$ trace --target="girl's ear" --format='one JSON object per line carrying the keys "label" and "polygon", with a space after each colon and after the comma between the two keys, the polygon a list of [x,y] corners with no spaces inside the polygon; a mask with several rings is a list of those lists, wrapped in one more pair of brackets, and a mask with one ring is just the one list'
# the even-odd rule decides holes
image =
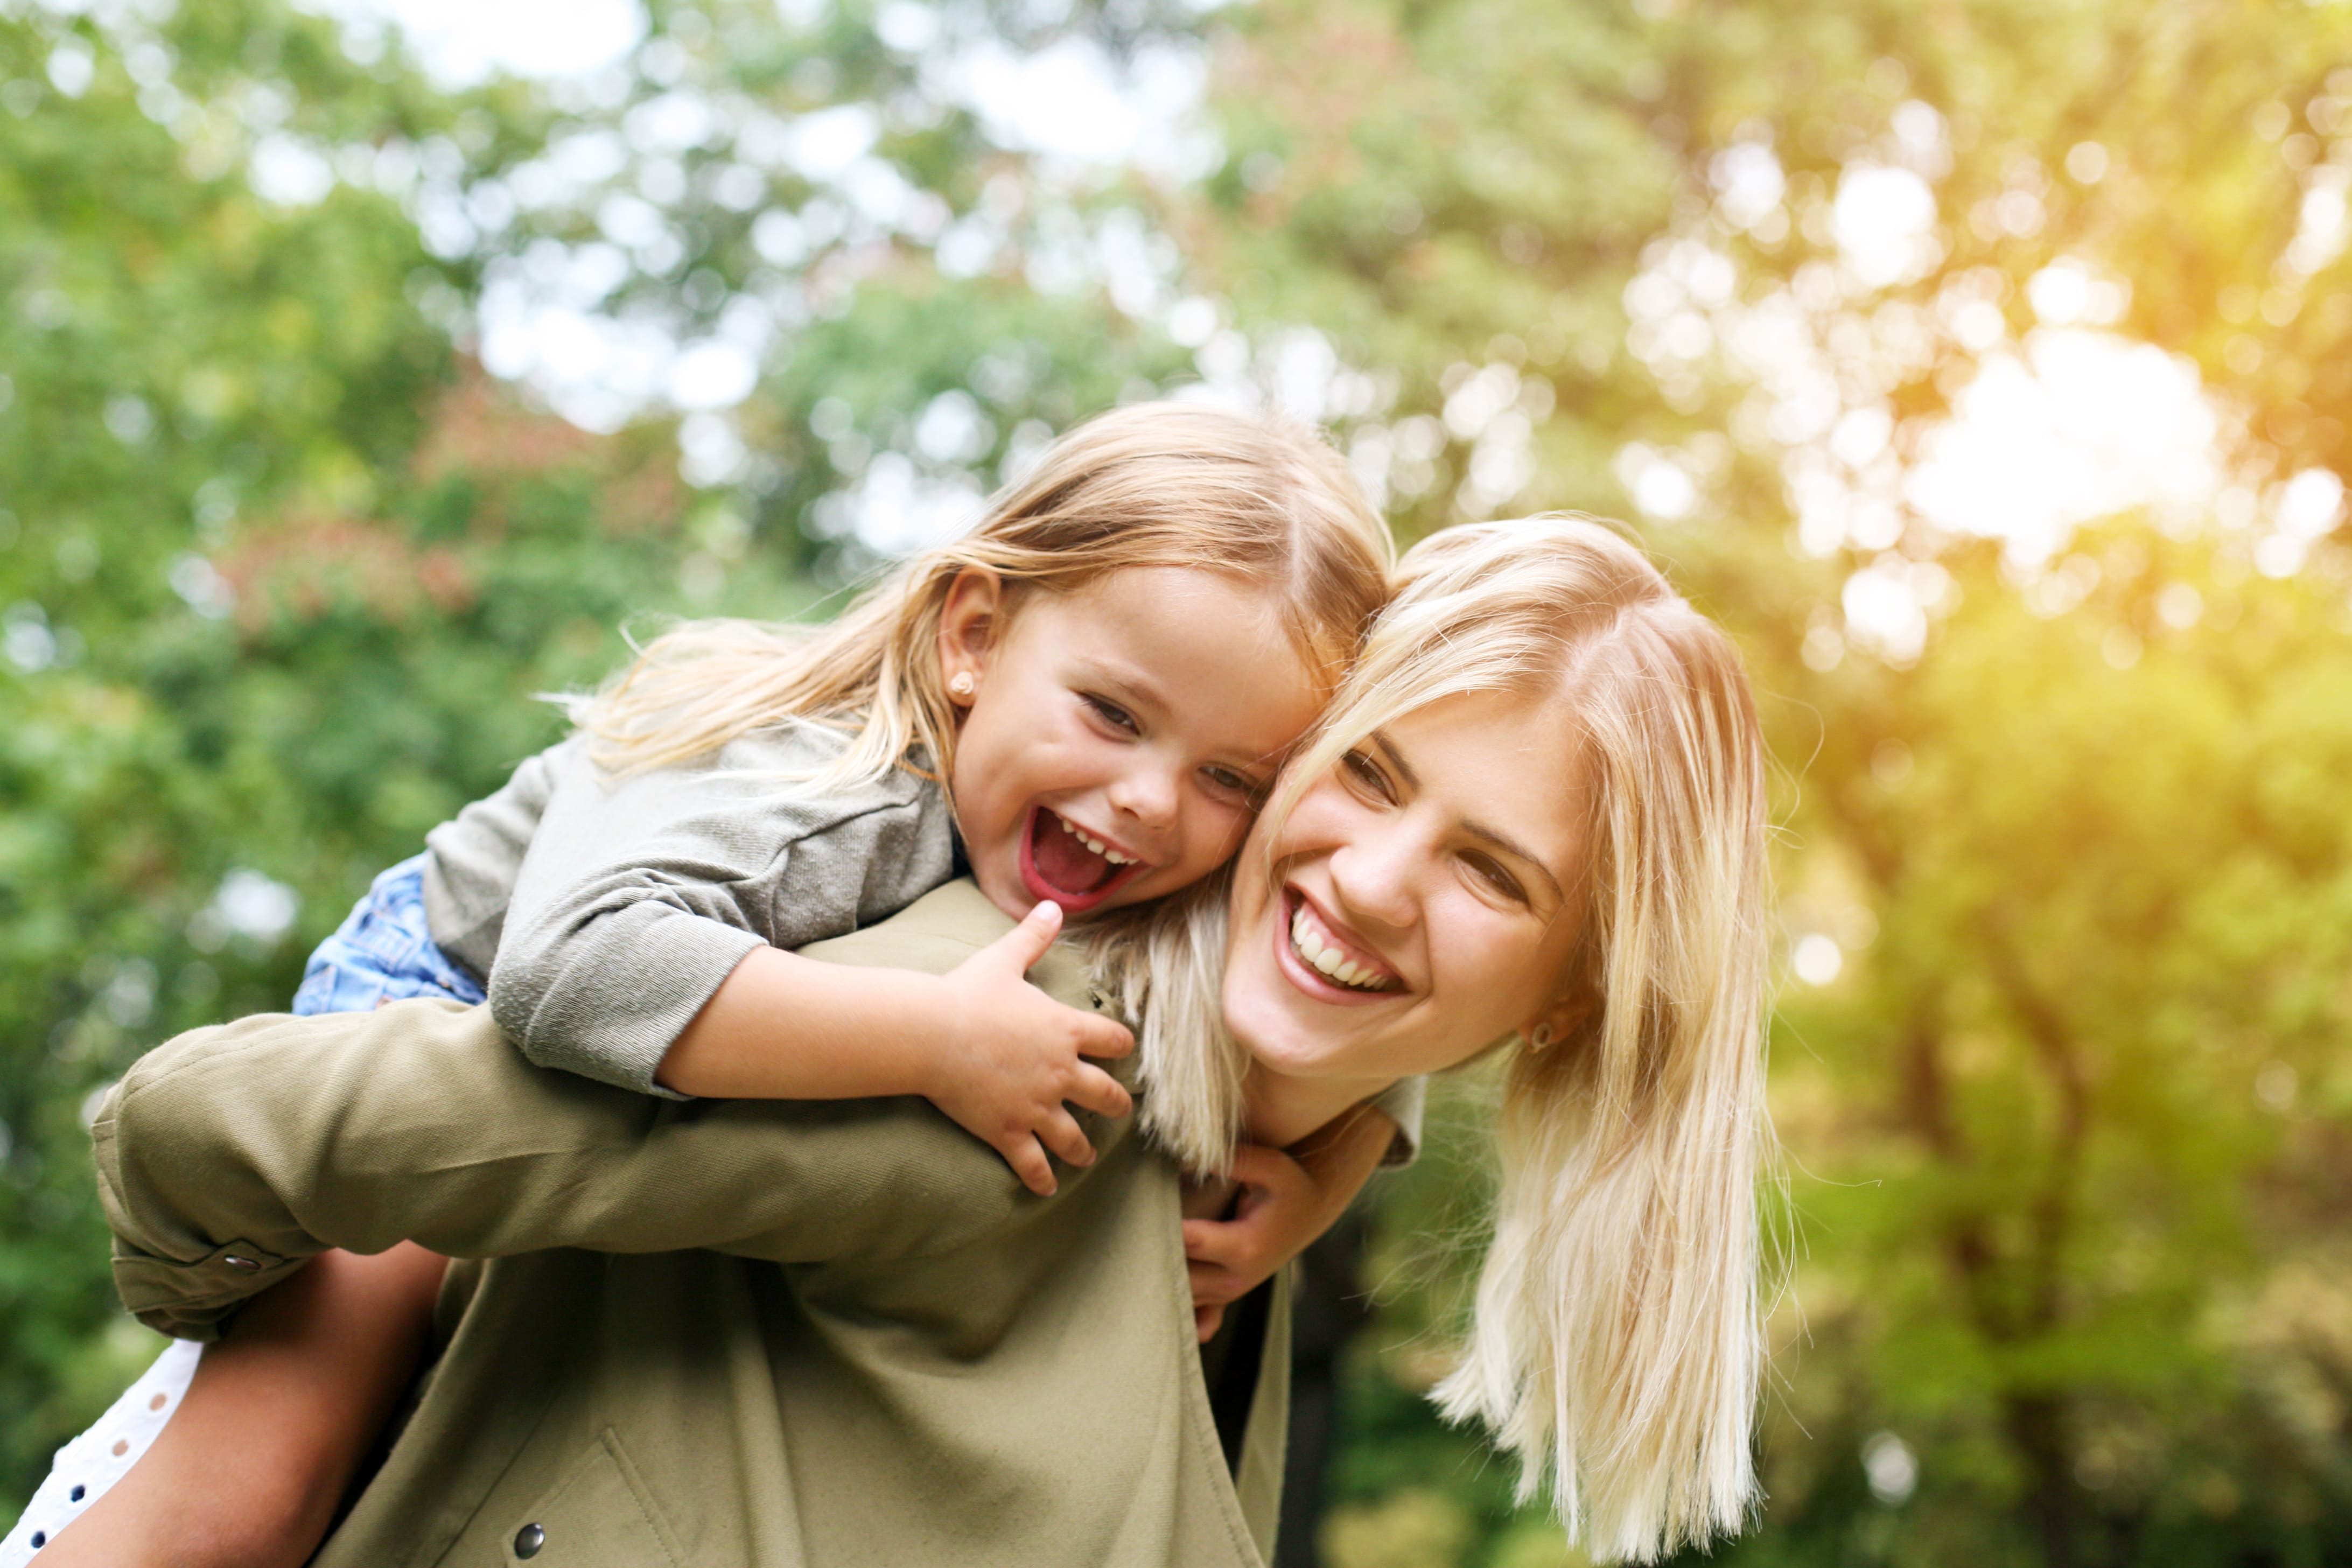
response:
{"label": "girl's ear", "polygon": [[949,694],[958,706],[970,706],[983,678],[990,652],[1002,626],[1003,601],[1003,583],[996,574],[981,567],[966,567],[952,580],[941,609],[938,650]]}

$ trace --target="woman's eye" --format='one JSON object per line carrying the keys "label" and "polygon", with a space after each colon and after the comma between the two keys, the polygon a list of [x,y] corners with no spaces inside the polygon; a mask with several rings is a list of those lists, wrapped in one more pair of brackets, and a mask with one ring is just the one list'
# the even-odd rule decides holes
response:
{"label": "woman's eye", "polygon": [[1093,694],[1081,694],[1082,700],[1097,717],[1113,727],[1130,734],[1138,732],[1138,727],[1131,715],[1117,705]]}
{"label": "woman's eye", "polygon": [[1360,788],[1385,801],[1392,797],[1386,776],[1368,753],[1359,750],[1347,752],[1342,758],[1341,768],[1350,782]]}
{"label": "woman's eye", "polygon": [[1475,855],[1467,858],[1467,863],[1474,873],[1496,892],[1507,899],[1522,903],[1528,902],[1525,892],[1518,880],[1500,864],[1483,855]]}

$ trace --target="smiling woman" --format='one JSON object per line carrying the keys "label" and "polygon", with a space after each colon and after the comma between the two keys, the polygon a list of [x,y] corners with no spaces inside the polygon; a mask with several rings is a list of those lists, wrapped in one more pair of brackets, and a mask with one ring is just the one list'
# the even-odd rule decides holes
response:
{"label": "smiling woman", "polygon": [[[1550,1481],[1562,1519],[1598,1557],[1647,1560],[1738,1530],[1755,1492],[1750,1441],[1762,1363],[1756,1187],[1771,1146],[1763,1107],[1762,1026],[1765,957],[1764,748],[1737,650],[1626,539],[1590,520],[1543,518],[1446,529],[1407,554],[1400,587],[1318,731],[1291,763],[1234,866],[1228,900],[1202,895],[1151,916],[1156,929],[1110,953],[1110,971],[1153,1000],[1140,1020],[1147,1124],[1179,1122],[1187,1095],[1212,1108],[1222,1093],[1247,1138],[1278,1144],[1303,1136],[1393,1080],[1505,1052],[1496,1218],[1464,1360],[1437,1393],[1450,1415],[1483,1419],[1522,1460],[1526,1494]],[[1223,949],[1222,1024],[1233,1050],[1187,1078],[1188,1037],[1219,1023],[1188,1011],[1184,953]]]}
{"label": "smiling woman", "polygon": [[[1582,741],[1567,707],[1549,691],[1479,691],[1444,698],[1372,731],[1292,799],[1265,845],[1279,880],[1244,879],[1235,897],[1236,918],[1269,940],[1238,942],[1228,969],[1229,1016],[1246,999],[1259,1061],[1275,1069],[1313,1074],[1322,1055],[1345,1050],[1354,1071],[1401,1077],[1423,1068],[1395,1066],[1378,1040],[1409,1041],[1412,1053],[1467,1055],[1510,1033],[1534,1034],[1584,927],[1583,911],[1572,900],[1590,842],[1579,764]],[[1330,1005],[1359,1010],[1339,1036],[1321,1021],[1309,1032],[1294,1016]],[[1523,786],[1538,778],[1562,781],[1556,790]],[[1286,984],[1269,984],[1269,964]]]}
{"label": "smiling woman", "polygon": [[[1497,1214],[1465,1361],[1437,1392],[1449,1415],[1484,1418],[1522,1459],[1525,1492],[1550,1479],[1561,1515],[1598,1555],[1646,1559],[1738,1529],[1755,1491],[1749,1437],[1762,1365],[1755,1185],[1767,1156],[1761,1036],[1766,946],[1764,747],[1737,650],[1628,541],[1588,520],[1538,519],[1445,530],[1406,557],[1401,594],[1239,859],[1223,1010],[1251,1050],[1251,1136],[1276,1136],[1377,1078],[1437,1070],[1506,1044]],[[1334,984],[1294,931],[1323,948],[1327,931],[1379,989]]]}

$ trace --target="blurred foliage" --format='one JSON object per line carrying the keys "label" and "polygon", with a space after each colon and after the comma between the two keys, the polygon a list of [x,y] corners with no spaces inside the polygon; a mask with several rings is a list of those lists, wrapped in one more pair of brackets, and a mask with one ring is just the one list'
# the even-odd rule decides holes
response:
{"label": "blurred foliage", "polygon": [[[256,0],[193,7],[0,8],[0,1494],[19,1495],[143,1350],[111,1312],[79,1116],[88,1095],[170,1031],[284,1002],[303,952],[380,868],[558,728],[532,695],[600,677],[632,616],[717,609],[796,615],[955,521],[1055,430],[1115,400],[1197,383],[1326,420],[1409,538],[1460,519],[1569,505],[1625,516],[1748,649],[1782,767],[1784,928],[1796,963],[1775,1026],[1775,1085],[1795,1228],[1759,1528],[1717,1556],[1750,1563],[2315,1563],[2352,1557],[2352,1259],[2332,1223],[2352,1177],[2344,1045],[2352,1011],[2352,640],[2341,526],[2286,526],[2284,481],[2343,467],[2352,398],[2342,198],[2352,184],[2352,12],[2305,5],[1721,0],[1257,0],[1252,5],[650,5],[648,36],[621,64],[576,80],[436,87],[386,37]],[[1444,1097],[1427,1158],[1378,1189],[1377,1321],[1351,1352],[1327,1561],[1529,1568],[1567,1550],[1482,1444],[1428,1412],[1486,1186],[1474,1079]],[[2214,421],[2209,490],[2064,516],[2058,531],[1960,527],[1906,491],[1990,364],[2033,358],[2066,332],[2157,346],[2195,367]],[[973,64],[1076,51],[1120,82],[1197,69],[1210,132],[1177,123],[1119,163],[1037,143],[966,88]],[[584,341],[723,349],[751,367],[740,402],[650,372],[578,374]]]}
{"label": "blurred foliage", "polygon": [[[2339,793],[2352,701],[2351,567],[2338,531],[2308,552],[2265,542],[2254,500],[2309,466],[2340,465],[2352,397],[2338,344],[2352,318],[2331,204],[2345,186],[2343,13],[2291,6],[1654,4],[1633,8],[1297,0],[1233,13],[1219,79],[1233,159],[1206,186],[1201,264],[1248,321],[1319,325],[1340,359],[1393,377],[1395,398],[1354,434],[1409,529],[1550,504],[1628,513],[1642,498],[1633,442],[1689,478],[1643,531],[1748,647],[1788,781],[1784,921],[1819,965],[1783,996],[1774,1075],[1800,1236],[1767,1447],[1764,1526],[1716,1557],[1750,1563],[2321,1563],[2352,1552],[2352,1281],[2332,1214],[2346,1178],[2352,828]],[[1901,504],[1821,534],[1801,516],[1808,476],[1917,463],[1989,356],[2031,353],[2063,319],[2035,286],[2061,260],[2116,286],[2101,327],[2191,358],[2218,415],[2223,494],[2195,511],[2154,507],[2009,555]],[[1330,1560],[1384,1562],[1355,1530],[1441,1475],[1482,1526],[1454,1561],[1498,1562],[1521,1538],[1476,1447],[1397,1397],[1429,1382],[1461,1280],[1431,1236],[1474,1234],[1459,1163],[1434,1159],[1384,1196],[1386,1323],[1360,1357]],[[1907,173],[1935,203],[1907,253],[1874,269],[1845,227],[1859,172]],[[1797,322],[1775,345],[1827,361],[1824,414],[1794,419],[1784,369],[1741,352],[1744,327]],[[1909,646],[1854,623],[1858,578],[1907,584],[1923,616]],[[1881,446],[1848,461],[1837,419],[1855,408],[1881,416]]]}

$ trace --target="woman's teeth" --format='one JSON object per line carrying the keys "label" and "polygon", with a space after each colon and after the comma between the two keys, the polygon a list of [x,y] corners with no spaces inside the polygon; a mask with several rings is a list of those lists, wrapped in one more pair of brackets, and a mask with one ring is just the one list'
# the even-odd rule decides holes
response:
{"label": "woman's teeth", "polygon": [[1378,970],[1363,967],[1345,956],[1311,916],[1308,908],[1302,902],[1296,911],[1290,927],[1294,948],[1304,961],[1330,980],[1352,989],[1374,991],[1387,988],[1388,978]]}
{"label": "woman's teeth", "polygon": [[1124,855],[1079,829],[1068,821],[1055,814],[1055,819],[1065,832],[1076,837],[1087,848],[1114,865],[1122,866],[1137,863],[1136,858]]}

